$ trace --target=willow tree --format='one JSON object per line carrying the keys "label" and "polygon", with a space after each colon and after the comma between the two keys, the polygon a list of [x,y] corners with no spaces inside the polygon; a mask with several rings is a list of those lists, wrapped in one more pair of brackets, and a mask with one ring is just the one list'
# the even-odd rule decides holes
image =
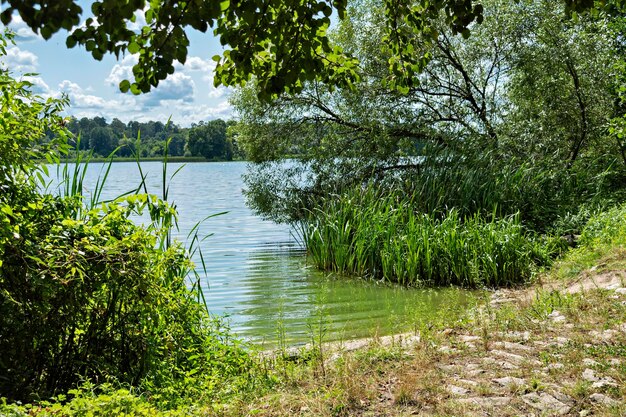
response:
{"label": "willow tree", "polygon": [[[449,30],[443,18],[432,23],[439,36],[433,44],[413,36],[411,46],[416,55],[428,54],[430,62],[421,72],[413,75],[410,88],[401,92],[387,85],[389,52],[383,48],[385,12],[383,1],[355,1],[349,15],[332,34],[332,41],[357,59],[359,80],[350,90],[316,82],[307,83],[301,93],[284,95],[271,102],[257,99],[255,84],[239,89],[232,99],[239,120],[239,141],[254,164],[247,179],[249,201],[258,212],[276,220],[294,221],[320,197],[373,181],[384,187],[402,186],[405,192],[417,194],[416,205],[425,211],[462,204],[469,214],[475,210],[491,211],[495,203],[506,212],[515,212],[531,204],[530,194],[555,207],[566,202],[564,181],[575,181],[578,161],[607,156],[602,164],[583,164],[580,168],[592,177],[607,168],[618,153],[615,141],[607,136],[608,119],[615,117],[614,64],[619,58],[619,32],[606,30],[613,17],[588,15],[569,20],[563,6],[550,1],[485,1],[484,22],[474,28],[468,39]],[[543,185],[526,181],[520,189],[508,188],[498,176],[512,179],[533,164],[547,171]],[[446,161],[428,168],[418,156],[430,156],[429,161]],[[292,158],[286,165],[280,161],[286,154]],[[467,183],[471,171],[473,184]],[[439,174],[446,178],[432,179]]]}

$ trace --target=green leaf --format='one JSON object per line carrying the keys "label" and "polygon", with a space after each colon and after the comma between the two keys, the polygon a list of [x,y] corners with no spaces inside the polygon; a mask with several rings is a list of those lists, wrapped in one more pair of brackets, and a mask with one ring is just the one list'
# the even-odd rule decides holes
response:
{"label": "green leaf", "polygon": [[140,50],[140,46],[139,44],[135,42],[131,42],[127,47],[128,52],[132,54],[135,54],[139,52]]}
{"label": "green leaf", "polygon": [[120,91],[124,93],[128,92],[131,86],[129,80],[124,80],[120,82],[119,87]]}

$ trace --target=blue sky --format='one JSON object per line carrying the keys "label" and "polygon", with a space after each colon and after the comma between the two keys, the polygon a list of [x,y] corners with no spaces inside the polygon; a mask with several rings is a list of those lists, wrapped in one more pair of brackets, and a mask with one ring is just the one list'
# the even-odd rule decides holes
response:
{"label": "blue sky", "polygon": [[118,84],[123,78],[129,78],[134,60],[128,55],[118,61],[112,56],[107,56],[101,61],[94,60],[84,48],[78,47],[67,49],[65,43],[67,32],[61,31],[47,41],[36,35],[16,16],[10,26],[16,33],[16,45],[10,48],[1,63],[10,70],[15,78],[26,72],[35,72],[39,75],[30,79],[36,85],[35,90],[39,95],[59,97],[63,92],[68,95],[71,103],[66,114],[80,117],[103,116],[110,122],[115,117],[125,122],[132,120],[144,121],[153,120],[166,121],[171,115],[173,123],[188,127],[191,123],[218,118],[228,118],[232,115],[228,99],[231,89],[213,87],[213,75],[214,63],[210,58],[223,50],[219,42],[211,33],[187,32],[191,43],[186,65],[176,64],[176,72],[150,93],[138,96],[119,93]]}

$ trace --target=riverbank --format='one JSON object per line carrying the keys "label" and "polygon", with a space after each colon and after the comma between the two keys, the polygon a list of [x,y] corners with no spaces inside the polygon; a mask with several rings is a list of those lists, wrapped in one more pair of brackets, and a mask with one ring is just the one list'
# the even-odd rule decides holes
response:
{"label": "riverbank", "polygon": [[195,404],[168,411],[158,410],[150,401],[149,394],[109,388],[110,392],[81,391],[77,398],[63,405],[46,405],[32,409],[0,406],[0,414],[20,416],[29,415],[109,415],[113,412],[144,416],[200,415],[205,416],[451,416],[554,416],[624,416],[626,410],[626,248],[621,243],[608,246],[600,244],[574,250],[531,286],[488,293],[484,303],[459,316],[442,316],[425,324],[414,333],[393,337],[383,337],[337,344],[314,343],[304,350],[279,352],[275,355],[257,354],[255,360],[265,376],[250,390],[240,391],[207,403],[201,399]]}
{"label": "riverbank", "polygon": [[572,281],[555,281],[553,274],[530,288],[494,292],[489,303],[472,311],[456,323],[437,323],[417,337],[380,338],[354,350],[348,347],[343,353],[327,352],[326,364],[290,368],[288,381],[277,390],[229,410],[226,415],[376,416],[445,415],[466,416],[567,415],[624,416],[626,410],[626,270],[610,268],[626,259],[621,248],[592,268],[583,272]]}
{"label": "riverbank", "polygon": [[[166,160],[170,163],[199,162],[230,162],[225,160],[210,160],[203,157],[183,156],[168,156]],[[111,162],[137,162],[137,158],[133,157],[128,157],[114,156],[113,158],[105,157],[91,157],[89,161],[98,163]],[[156,156],[152,157],[141,157],[138,162],[149,162],[153,161],[162,162],[165,158],[162,156]],[[61,163],[74,163],[76,160],[72,157],[68,158],[61,158]]]}

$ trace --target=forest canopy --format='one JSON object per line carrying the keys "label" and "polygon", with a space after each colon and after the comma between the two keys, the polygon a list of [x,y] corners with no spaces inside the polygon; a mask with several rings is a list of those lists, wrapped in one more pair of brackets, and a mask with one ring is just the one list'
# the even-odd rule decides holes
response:
{"label": "forest canopy", "polygon": [[203,158],[207,160],[224,160],[243,159],[244,155],[238,148],[236,139],[228,130],[237,123],[231,120],[226,121],[219,119],[194,123],[188,128],[181,127],[173,122],[150,121],[146,122],[130,121],[125,123],[115,117],[109,124],[105,118],[97,116],[92,118],[85,117],[78,119],[73,117],[66,120],[65,124],[70,132],[74,134],[72,142],[82,151],[93,151],[95,156],[108,157],[113,151],[116,157],[161,157],[166,154],[165,147],[167,143],[167,155],[175,157],[182,156]]}

